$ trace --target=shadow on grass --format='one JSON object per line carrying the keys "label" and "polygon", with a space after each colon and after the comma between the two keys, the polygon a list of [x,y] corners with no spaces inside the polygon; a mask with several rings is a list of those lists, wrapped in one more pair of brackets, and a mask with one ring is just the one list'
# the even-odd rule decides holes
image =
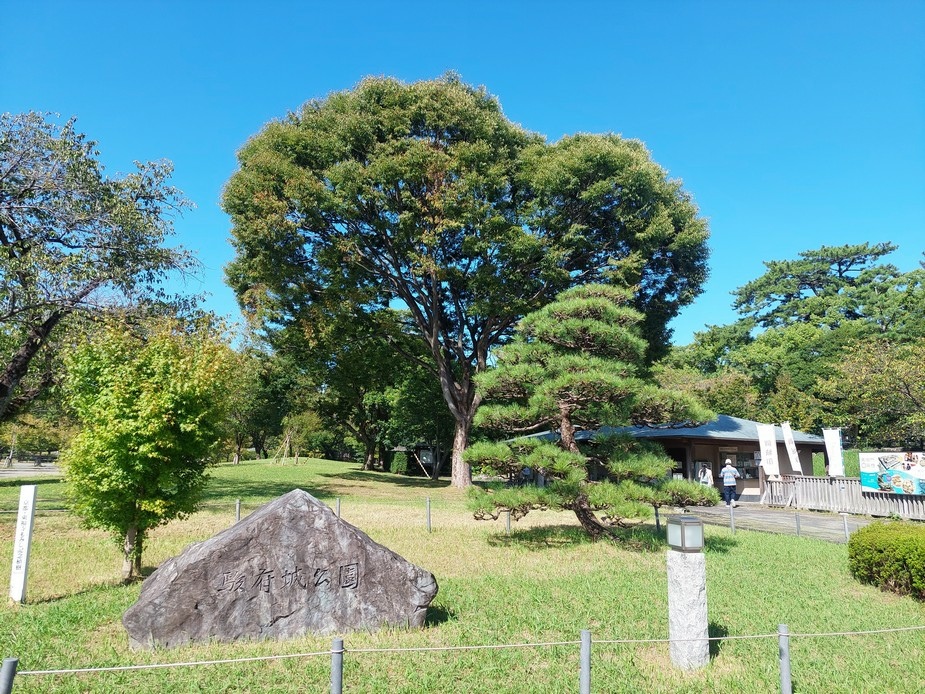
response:
{"label": "shadow on grass", "polygon": [[49,476],[47,477],[29,477],[9,478],[0,480],[0,487],[17,487],[25,485],[32,485],[55,484],[63,482],[63,476]]}
{"label": "shadow on grass", "polygon": [[711,552],[723,554],[728,552],[732,549],[737,546],[737,541],[731,537],[714,537],[705,537],[705,548]]}
{"label": "shadow on grass", "polygon": [[329,485],[296,484],[291,482],[259,482],[248,480],[241,481],[222,479],[217,479],[213,477],[209,482],[202,496],[202,502],[206,504],[213,504],[217,502],[226,502],[233,507],[235,498],[246,500],[261,499],[268,501],[283,495],[297,488],[302,489],[318,499],[337,497],[337,488]]}
{"label": "shadow on grass", "polygon": [[[728,630],[724,625],[713,622],[709,622],[708,627],[708,637],[712,639],[722,639],[728,636]],[[719,640],[711,640],[709,643],[709,655],[712,660],[718,656],[722,646],[723,641]]]}
{"label": "shadow on grass", "polygon": [[444,607],[432,605],[428,607],[424,625],[426,627],[435,627],[450,621],[456,619],[456,613]]}
{"label": "shadow on grass", "polygon": [[428,478],[395,474],[372,470],[370,471],[357,470],[348,472],[328,473],[318,473],[317,476],[349,481],[371,482],[386,483],[401,487],[420,489],[442,489],[450,486],[451,482],[447,479],[432,480]]}
{"label": "shadow on grass", "polygon": [[[521,530],[513,529],[510,535],[498,533],[488,537],[488,541],[491,546],[499,547],[516,545],[532,550],[540,550],[552,547],[564,547],[591,544],[595,541],[580,527],[572,525],[551,525]],[[657,532],[653,527],[639,526],[630,529],[614,529],[612,537],[599,539],[598,542],[611,542],[624,549],[642,552],[655,552],[667,548],[663,533]]]}

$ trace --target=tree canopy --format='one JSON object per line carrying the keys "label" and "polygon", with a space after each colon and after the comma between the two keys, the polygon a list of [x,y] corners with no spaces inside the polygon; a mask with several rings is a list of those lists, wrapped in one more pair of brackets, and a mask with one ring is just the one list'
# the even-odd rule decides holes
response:
{"label": "tree canopy", "polygon": [[110,530],[124,549],[123,580],[140,575],[143,545],[147,530],[194,511],[206,481],[205,472],[225,433],[229,370],[235,363],[230,349],[205,325],[192,329],[174,324],[149,325],[139,334],[122,326],[112,326],[83,343],[67,356],[68,368],[65,390],[67,399],[83,428],[61,458],[72,506],[89,526]]}
{"label": "tree canopy", "polygon": [[718,500],[696,483],[667,480],[674,463],[658,448],[627,439],[600,437],[581,448],[576,437],[577,431],[630,424],[677,425],[710,419],[713,415],[688,396],[658,387],[644,377],[646,343],[638,334],[642,316],[630,306],[633,296],[626,290],[598,284],[570,288],[552,303],[526,316],[519,324],[514,341],[500,350],[497,367],[477,377],[487,402],[475,417],[479,425],[502,432],[507,436],[552,429],[558,441],[520,437],[498,443],[476,443],[466,452],[471,464],[518,480],[526,467],[551,481],[546,488],[472,490],[477,518],[496,517],[501,510],[520,518],[534,508],[549,507],[572,510],[586,531],[595,539],[610,533],[609,528],[645,514],[652,505]]}
{"label": "tree canopy", "polygon": [[192,269],[194,260],[183,250],[162,245],[172,233],[172,216],[188,205],[177,190],[167,184],[172,168],[166,161],[138,164],[135,172],[116,179],[105,175],[94,144],[76,130],[74,119],[60,125],[38,113],[0,114],[0,351],[0,420],[13,416],[37,397],[54,378],[45,355],[55,332],[75,311],[94,310],[124,299],[156,296],[161,282],[170,271]]}
{"label": "tree canopy", "polygon": [[639,142],[612,135],[575,135],[552,144],[508,121],[494,97],[451,76],[406,85],[391,78],[368,78],[353,89],[308,102],[299,112],[269,124],[239,151],[240,167],[226,186],[223,205],[232,218],[236,259],[227,267],[227,278],[246,313],[269,331],[311,319],[313,305],[331,292],[371,311],[392,305],[407,310],[429,356],[429,364],[455,421],[453,480],[459,487],[469,484],[469,470],[462,457],[480,399],[473,376],[487,368],[490,350],[505,341],[519,318],[548,302],[560,291],[572,285],[604,280],[634,287],[633,305],[645,315],[643,327],[654,357],[667,342],[668,321],[698,294],[706,275],[707,227],[679,182],[670,180]]}

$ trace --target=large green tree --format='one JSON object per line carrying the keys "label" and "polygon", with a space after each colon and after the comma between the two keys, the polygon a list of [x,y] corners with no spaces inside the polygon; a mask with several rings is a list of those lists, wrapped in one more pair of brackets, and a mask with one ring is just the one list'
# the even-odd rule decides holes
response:
{"label": "large green tree", "polygon": [[[644,318],[631,307],[631,293],[611,286],[595,284],[569,289],[552,303],[522,319],[515,340],[500,350],[497,367],[478,376],[487,401],[476,416],[478,424],[516,436],[553,428],[557,434],[555,443],[544,438],[516,438],[498,443],[475,443],[466,453],[471,463],[518,480],[526,467],[550,480],[547,487],[471,490],[477,518],[495,517],[506,509],[517,519],[533,508],[549,507],[572,510],[585,530],[595,539],[611,534],[611,528],[643,515],[655,504],[717,502],[716,493],[692,482],[668,480],[675,463],[657,448],[622,438],[601,438],[581,448],[576,435],[579,430],[594,430],[602,426],[683,424],[711,418],[712,414],[686,395],[659,387],[645,377],[645,344],[638,327]],[[603,470],[603,479],[593,480],[594,470]]]}
{"label": "large green tree", "polygon": [[298,112],[268,125],[239,151],[240,167],[226,187],[223,205],[232,218],[236,256],[226,274],[245,312],[269,330],[312,318],[311,306],[332,290],[371,309],[397,305],[407,310],[430,357],[430,365],[454,420],[453,481],[458,487],[470,484],[469,469],[462,457],[480,399],[473,377],[487,367],[491,350],[506,339],[517,320],[571,285],[607,279],[635,287],[633,303],[645,316],[644,328],[651,345],[667,345],[668,321],[698,294],[706,274],[707,230],[688,194],[653,161],[641,143],[611,135],[578,135],[550,144],[508,121],[494,97],[451,76],[407,85],[390,78],[368,78],[354,89],[309,102]]}
{"label": "large green tree", "polygon": [[60,125],[39,113],[0,114],[0,420],[16,415],[55,380],[57,364],[48,352],[54,337],[75,312],[96,311],[120,301],[158,295],[160,283],[170,272],[192,270],[193,260],[187,252],[162,245],[172,234],[172,216],[188,204],[177,190],[167,184],[172,168],[167,161],[138,164],[136,172],[115,179],[105,175],[94,143],[76,130],[74,119]]}
{"label": "large green tree", "polygon": [[206,469],[219,449],[228,417],[224,409],[234,360],[232,350],[210,329],[202,325],[194,329],[174,324],[158,324],[139,331],[121,326],[108,327],[77,347],[67,358],[66,396],[83,428],[61,458],[72,507],[89,526],[110,530],[122,546],[124,558],[122,577],[126,582],[140,574],[143,547],[147,530],[194,511],[206,481]]}

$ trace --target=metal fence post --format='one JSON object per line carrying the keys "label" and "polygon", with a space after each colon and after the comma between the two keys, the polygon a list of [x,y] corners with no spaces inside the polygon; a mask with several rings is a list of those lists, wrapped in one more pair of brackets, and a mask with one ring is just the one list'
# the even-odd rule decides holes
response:
{"label": "metal fence post", "polygon": [[431,534],[431,500],[429,496],[426,499],[426,522],[427,532]]}
{"label": "metal fence post", "polygon": [[729,507],[730,519],[730,527],[732,534],[735,534],[734,507],[731,503]]}
{"label": "metal fence post", "polygon": [[0,670],[0,694],[11,694],[13,683],[18,665],[18,658],[4,658]]}
{"label": "metal fence post", "polygon": [[340,518],[341,512],[341,497],[337,497],[336,500],[336,515],[339,519]]}
{"label": "metal fence post", "polygon": [[241,500],[237,498],[235,508],[235,522],[239,522],[241,518]]}
{"label": "metal fence post", "polygon": [[779,641],[780,673],[780,688],[781,694],[792,694],[791,668],[789,642],[789,630],[787,624],[780,624],[778,629]]}
{"label": "metal fence post", "polygon": [[511,511],[507,511],[506,516],[506,534],[509,536],[511,533]]}
{"label": "metal fence post", "polygon": [[342,694],[343,684],[343,639],[335,638],[332,643],[331,654],[331,685],[330,690],[331,694]]}
{"label": "metal fence post", "polygon": [[656,532],[660,533],[661,529],[660,522],[659,509],[658,505],[654,507],[655,514],[655,518]]}
{"label": "metal fence post", "polygon": [[580,694],[590,694],[591,688],[591,634],[590,630],[581,630],[580,660]]}
{"label": "metal fence post", "polygon": [[846,541],[847,543],[850,539],[850,536],[848,522],[848,514],[843,512],[839,514],[843,517],[844,532]]}
{"label": "metal fence post", "polygon": [[800,515],[798,512],[796,515],[795,513],[796,531],[796,535],[799,537],[801,534],[801,522]]}

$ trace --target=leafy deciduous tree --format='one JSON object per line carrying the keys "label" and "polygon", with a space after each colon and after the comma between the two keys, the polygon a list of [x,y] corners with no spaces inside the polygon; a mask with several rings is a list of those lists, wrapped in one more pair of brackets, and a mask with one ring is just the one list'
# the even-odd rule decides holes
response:
{"label": "leafy deciduous tree", "polygon": [[234,353],[211,331],[202,326],[192,331],[173,325],[160,324],[139,335],[120,327],[110,327],[69,354],[66,394],[83,428],[62,458],[72,506],[89,526],[110,530],[122,545],[124,558],[122,577],[127,581],[140,574],[143,545],[147,530],[194,511],[207,477],[205,472],[222,438],[227,415],[223,410]]}
{"label": "leafy deciduous tree", "polygon": [[450,77],[406,85],[387,78],[364,80],[356,89],[309,102],[299,113],[268,125],[239,152],[240,168],[226,187],[223,205],[232,218],[236,257],[226,274],[245,311],[269,329],[306,319],[314,302],[329,289],[342,296],[346,286],[368,291],[369,309],[402,303],[415,324],[454,420],[453,481],[458,487],[470,484],[469,469],[462,457],[480,400],[473,376],[487,367],[490,350],[505,340],[518,319],[569,286],[608,278],[637,287],[635,298],[653,345],[666,345],[667,322],[698,293],[706,274],[706,226],[686,193],[653,162],[642,144],[615,136],[577,135],[551,145],[507,121],[494,97]]}
{"label": "leafy deciduous tree", "polygon": [[172,271],[192,269],[194,260],[185,251],[161,245],[172,233],[172,215],[188,205],[176,189],[166,184],[172,169],[168,162],[140,163],[136,172],[117,179],[105,176],[94,144],[75,130],[73,119],[60,126],[37,113],[0,114],[0,350],[0,420],[14,415],[36,398],[56,377],[39,357],[47,350],[53,334],[75,311],[99,308],[123,297],[153,296],[158,294],[158,283]]}

